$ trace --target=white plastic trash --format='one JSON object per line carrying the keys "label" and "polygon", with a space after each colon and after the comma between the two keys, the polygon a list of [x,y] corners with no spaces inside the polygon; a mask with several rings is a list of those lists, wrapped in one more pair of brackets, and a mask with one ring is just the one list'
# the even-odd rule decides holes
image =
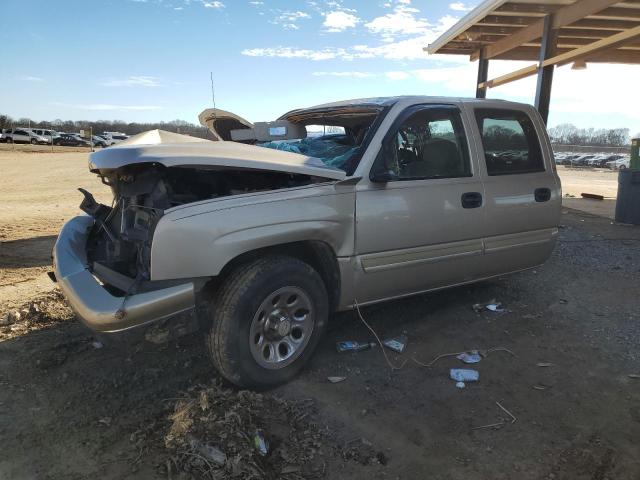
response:
{"label": "white plastic trash", "polygon": [[477,350],[473,350],[469,352],[464,352],[458,355],[456,358],[464,362],[464,363],[471,364],[480,362],[482,357],[480,355]]}
{"label": "white plastic trash", "polygon": [[479,372],[475,370],[469,369],[454,369],[456,368],[450,370],[450,378],[457,382],[475,382],[479,380]]}

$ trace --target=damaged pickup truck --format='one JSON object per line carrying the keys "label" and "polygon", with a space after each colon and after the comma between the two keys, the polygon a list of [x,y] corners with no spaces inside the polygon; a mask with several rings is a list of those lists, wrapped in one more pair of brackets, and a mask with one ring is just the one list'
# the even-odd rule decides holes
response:
{"label": "damaged pickup truck", "polygon": [[561,205],[560,185],[543,121],[531,106],[501,101],[419,97],[397,97],[345,101],[289,112],[274,122],[252,124],[213,111],[217,142],[178,137],[149,140],[147,133],[91,155],[89,166],[114,192],[111,206],[98,204],[87,191],[81,209],[88,215],[75,217],[63,227],[54,249],[54,270],[61,289],[79,318],[93,330],[105,334],[161,328],[184,330],[185,321],[204,330],[213,365],[227,379],[242,387],[265,388],[290,380],[313,354],[332,312],[480,280],[537,266],[547,260],[555,245]]}

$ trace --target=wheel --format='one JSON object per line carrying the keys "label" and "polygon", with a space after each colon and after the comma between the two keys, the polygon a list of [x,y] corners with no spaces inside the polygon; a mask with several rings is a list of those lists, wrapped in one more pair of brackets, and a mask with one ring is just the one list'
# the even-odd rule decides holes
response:
{"label": "wheel", "polygon": [[316,271],[309,265],[295,258],[273,254],[235,269],[213,297],[211,304],[212,326],[207,338],[207,344],[214,367],[229,381],[241,387],[259,389],[269,388],[288,381],[296,375],[311,356],[326,328],[329,307],[325,285]]}
{"label": "wheel", "polygon": [[13,139],[10,137],[9,136],[6,140],[7,143],[13,143]]}
{"label": "wheel", "polygon": [[619,167],[619,170],[625,170],[627,167],[623,164],[622,163]]}
{"label": "wheel", "polygon": [[37,140],[33,138],[30,141],[30,142],[32,145],[36,145],[37,144]]}

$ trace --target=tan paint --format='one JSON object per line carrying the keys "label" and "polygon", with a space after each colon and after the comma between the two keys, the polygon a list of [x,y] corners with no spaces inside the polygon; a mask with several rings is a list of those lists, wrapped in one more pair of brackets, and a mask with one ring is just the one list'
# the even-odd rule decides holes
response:
{"label": "tan paint", "polygon": [[[341,280],[340,309],[352,308],[356,297],[359,303],[366,304],[467,283],[536,266],[547,260],[555,245],[561,205],[560,182],[553,163],[551,147],[540,117],[530,106],[495,100],[480,101],[423,97],[402,97],[391,108],[363,155],[353,177],[342,174],[324,175],[328,182],[301,187],[240,195],[198,202],[168,210],[157,225],[152,243],[151,280],[173,280],[215,276],[237,256],[260,248],[310,240],[326,242],[337,256]],[[400,113],[413,104],[446,104],[459,107],[468,141],[472,177],[375,183],[368,178],[385,134]],[[487,177],[480,136],[473,114],[475,106],[525,111],[532,119],[540,139],[545,165],[545,172]],[[323,169],[305,157],[243,145],[238,149],[226,142],[216,142],[218,151],[207,144],[191,144],[142,151],[142,158],[152,158],[174,164],[196,164],[261,169],[316,174]],[[461,195],[467,192],[482,192],[483,202],[480,208],[461,208]],[[93,156],[94,169],[120,163],[126,160]],[[533,193],[536,188],[550,188],[551,200],[536,203]],[[153,302],[140,303],[140,313],[155,311]],[[78,269],[77,260],[70,258],[71,268]],[[213,151],[229,153],[218,159]],[[167,311],[166,301],[155,299]]]}

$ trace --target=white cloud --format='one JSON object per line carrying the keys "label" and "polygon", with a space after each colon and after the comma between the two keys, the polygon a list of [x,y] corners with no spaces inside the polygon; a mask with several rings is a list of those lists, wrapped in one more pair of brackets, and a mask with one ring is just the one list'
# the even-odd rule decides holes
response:
{"label": "white cloud", "polygon": [[203,0],[202,1],[202,3],[204,7],[208,8],[217,9],[221,9],[225,7],[225,5],[222,1],[216,0],[211,1]]}
{"label": "white cloud", "polygon": [[370,72],[348,71],[319,71],[317,72],[313,72],[312,76],[327,76],[340,77],[361,78],[367,78],[374,77],[377,75]]}
{"label": "white cloud", "polygon": [[241,52],[242,55],[256,57],[269,57],[292,58],[300,58],[318,61],[319,60],[325,60],[337,58],[342,58],[341,55],[345,55],[347,52],[342,49],[328,48],[320,50],[302,49],[291,47],[272,47],[268,48],[262,48],[246,49]]}
{"label": "white cloud", "polygon": [[249,5],[250,4],[255,6],[264,5],[264,3],[263,1],[259,1],[255,0],[253,1],[249,1]]}
{"label": "white cloud", "polygon": [[82,110],[99,111],[144,111],[159,110],[163,107],[154,105],[128,105],[106,104],[71,104],[56,102],[52,103],[55,106]]}
{"label": "white cloud", "polygon": [[281,26],[285,29],[290,30],[297,30],[300,28],[297,22],[302,19],[307,19],[311,18],[309,14],[305,12],[299,11],[292,11],[272,10],[275,16],[270,22],[270,23]]}
{"label": "white cloud", "polygon": [[[320,49],[305,49],[284,46],[246,49],[241,52],[242,55],[258,57],[300,58],[317,61],[335,59],[351,61],[357,59],[382,58],[390,60],[417,60],[429,58],[423,49],[449,27],[451,22],[456,20],[452,17],[446,16],[441,18],[437,25],[421,34],[407,39],[395,40],[377,45],[359,44],[346,47],[328,47]],[[439,55],[431,59],[452,63],[468,63],[467,56]]]}
{"label": "white cloud", "polygon": [[325,18],[323,25],[328,32],[341,32],[349,28],[355,27],[360,22],[359,18],[351,13],[345,11],[339,10],[337,11],[332,11],[324,14]]}
{"label": "white cloud", "polygon": [[178,11],[183,10],[183,7],[179,6],[180,7],[174,7],[174,10]]}
{"label": "white cloud", "polygon": [[469,6],[464,3],[460,2],[449,3],[449,8],[454,11],[462,12],[466,12],[470,11],[474,8],[473,6]]}
{"label": "white cloud", "polygon": [[45,80],[43,78],[34,76],[25,76],[21,78],[23,80],[31,82],[44,82]]}
{"label": "white cloud", "polygon": [[428,30],[430,26],[426,19],[418,17],[419,10],[410,6],[410,2],[398,2],[391,13],[377,17],[364,25],[372,33],[382,35],[384,40],[389,41],[398,36],[403,36],[419,34],[425,34]]}
{"label": "white cloud", "polygon": [[111,87],[144,87],[148,88],[153,87],[157,87],[161,85],[157,77],[149,76],[131,76],[125,79],[114,79],[105,81],[99,84],[102,86]]}
{"label": "white cloud", "polygon": [[390,71],[385,73],[385,75],[388,79],[393,80],[402,80],[406,79],[410,77],[410,74],[406,72],[402,71]]}

